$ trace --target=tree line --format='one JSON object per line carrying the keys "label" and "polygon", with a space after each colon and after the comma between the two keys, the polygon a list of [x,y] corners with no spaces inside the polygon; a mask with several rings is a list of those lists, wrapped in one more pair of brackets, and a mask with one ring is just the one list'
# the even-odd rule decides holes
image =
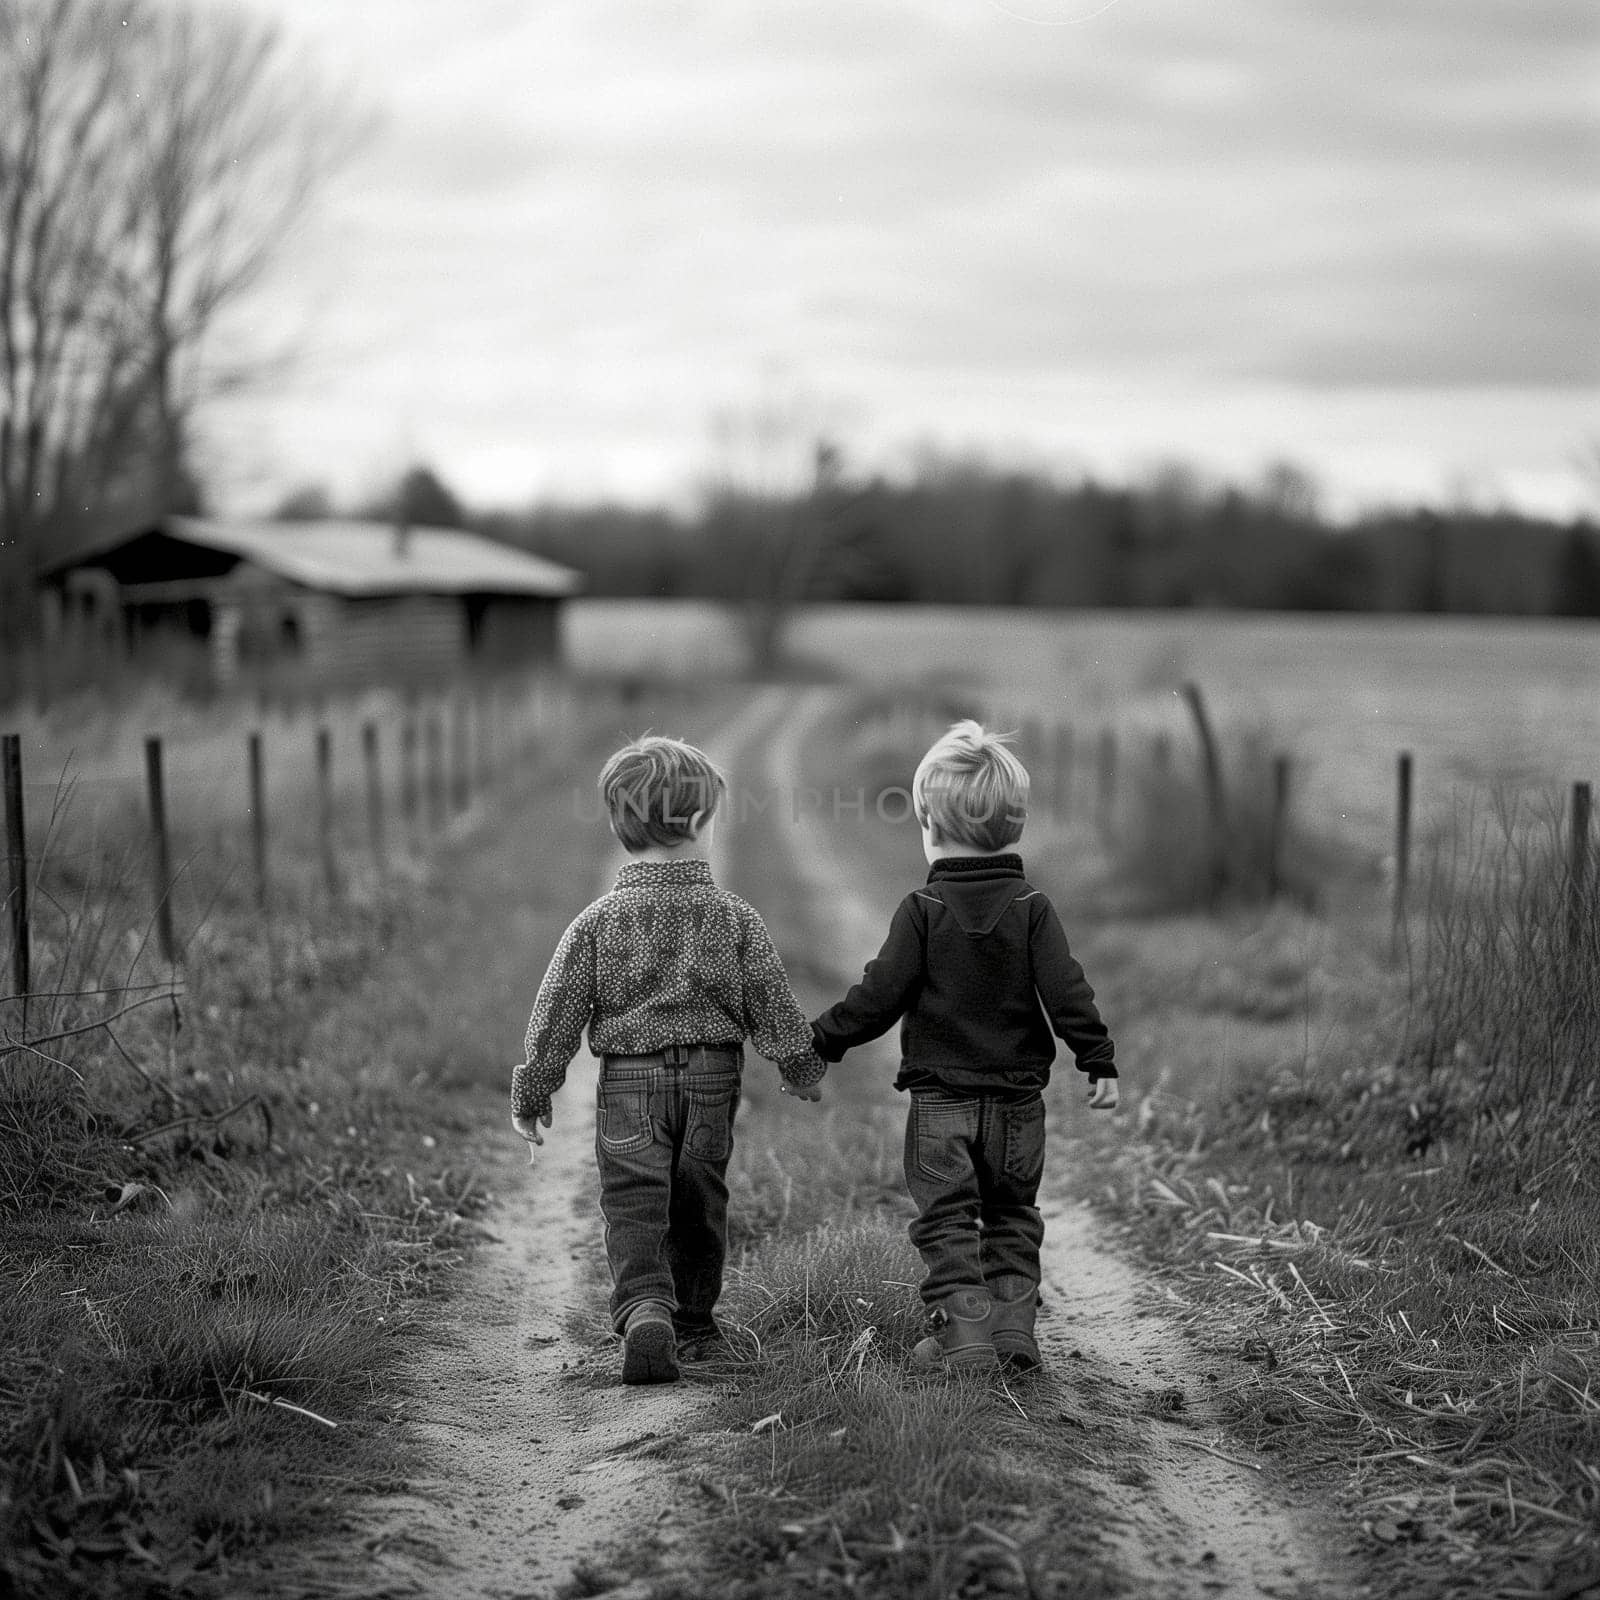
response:
{"label": "tree line", "polygon": [[1315,483],[1303,469],[1279,463],[1252,485],[1209,482],[1188,468],[1172,465],[1136,484],[1111,484],[1088,477],[1065,483],[968,459],[927,458],[908,481],[849,474],[835,445],[820,448],[810,484],[780,494],[719,480],[690,514],[614,505],[532,507],[518,512],[473,512],[428,468],[408,472],[397,502],[373,502],[361,511],[389,515],[399,503],[412,521],[464,525],[584,570],[592,595],[708,598],[782,611],[801,601],[1109,607],[1207,607],[1285,610],[1600,616],[1600,528],[1589,518],[1560,522],[1505,509],[1405,507],[1370,512],[1350,524],[1337,524],[1320,510]]}

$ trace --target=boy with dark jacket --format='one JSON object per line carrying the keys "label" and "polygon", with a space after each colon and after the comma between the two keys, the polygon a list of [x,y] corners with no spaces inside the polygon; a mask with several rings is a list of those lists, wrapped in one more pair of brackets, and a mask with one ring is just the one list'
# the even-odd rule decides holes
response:
{"label": "boy with dark jacket", "polygon": [[1029,775],[1001,739],[968,720],[952,727],[925,755],[914,776],[912,795],[930,871],[926,884],[901,901],[882,949],[846,997],[812,1022],[817,1053],[830,1063],[902,1020],[902,1063],[895,1087],[911,1093],[904,1157],[908,1188],[920,1211],[909,1232],[927,1267],[921,1290],[931,1329],[912,1356],[918,1366],[1034,1368],[1041,1363],[1034,1332],[1044,1223],[1036,1205],[1045,1152],[1043,1099],[1058,1035],[1089,1079],[1091,1108],[1111,1111],[1119,1101],[1113,1043],[1052,903],[1027,881],[1015,844],[1023,832]]}

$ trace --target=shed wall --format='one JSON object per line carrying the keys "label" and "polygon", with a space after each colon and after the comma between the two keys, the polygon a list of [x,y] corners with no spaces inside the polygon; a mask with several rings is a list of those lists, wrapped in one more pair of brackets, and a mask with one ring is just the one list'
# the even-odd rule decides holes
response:
{"label": "shed wall", "polygon": [[329,677],[343,683],[438,681],[456,673],[466,661],[466,631],[463,606],[455,597],[421,595],[375,598],[342,599],[318,595],[308,597],[308,623],[312,631],[308,658],[322,662]]}
{"label": "shed wall", "polygon": [[559,650],[558,619],[561,601],[543,597],[514,595],[468,595],[464,609],[468,646],[473,664],[492,669],[510,667],[554,660]]}

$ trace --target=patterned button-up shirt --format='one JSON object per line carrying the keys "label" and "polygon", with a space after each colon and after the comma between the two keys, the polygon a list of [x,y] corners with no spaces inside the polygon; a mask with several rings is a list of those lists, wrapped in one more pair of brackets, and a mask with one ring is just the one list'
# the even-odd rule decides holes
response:
{"label": "patterned button-up shirt", "polygon": [[762,1056],[777,1063],[784,1078],[798,1085],[816,1084],[826,1072],[765,925],[753,906],[716,886],[706,860],[686,859],[666,862],[630,862],[621,868],[615,887],[580,913],[560,940],[537,996],[525,1037],[525,1063],[513,1073],[512,1113],[526,1117],[548,1114],[551,1094],[561,1086],[586,1028],[594,1054],[649,1054],[672,1044],[738,1044],[748,1039]]}

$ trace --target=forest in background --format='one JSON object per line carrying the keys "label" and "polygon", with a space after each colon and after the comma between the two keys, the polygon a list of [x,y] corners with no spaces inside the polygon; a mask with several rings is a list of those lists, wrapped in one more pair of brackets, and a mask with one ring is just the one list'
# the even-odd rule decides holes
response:
{"label": "forest in background", "polygon": [[[807,484],[779,492],[730,476],[711,484],[692,514],[619,505],[537,505],[521,511],[472,509],[426,465],[409,470],[393,497],[378,497],[350,513],[472,529],[582,569],[595,596],[689,598],[768,603],[845,602],[1155,608],[1196,607],[1600,617],[1600,526],[1587,517],[1561,523],[1502,508],[1395,507],[1337,524],[1320,509],[1314,478],[1290,463],[1272,466],[1254,486],[1211,481],[1186,465],[1168,465],[1137,484],[1057,480],[968,458],[926,457],[908,482],[848,472],[837,446],[818,444]],[[303,490],[285,500],[278,514],[292,519],[335,515],[338,510],[320,490]]]}

